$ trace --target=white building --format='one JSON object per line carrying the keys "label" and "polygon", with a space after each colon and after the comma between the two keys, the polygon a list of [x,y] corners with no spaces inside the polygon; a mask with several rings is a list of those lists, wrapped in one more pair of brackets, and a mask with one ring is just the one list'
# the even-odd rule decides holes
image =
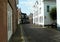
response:
{"label": "white building", "polygon": [[57,29],[59,29],[60,31],[60,0],[56,0],[57,2]]}
{"label": "white building", "polygon": [[34,8],[33,12],[34,10],[33,15],[33,23],[41,25],[49,25],[53,22],[50,17],[49,14],[50,10],[54,7],[56,7],[56,0],[37,0],[33,8]]}

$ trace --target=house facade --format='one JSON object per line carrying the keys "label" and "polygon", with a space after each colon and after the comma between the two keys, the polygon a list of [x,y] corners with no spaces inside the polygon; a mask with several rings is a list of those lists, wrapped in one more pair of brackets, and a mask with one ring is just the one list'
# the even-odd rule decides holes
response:
{"label": "house facade", "polygon": [[31,13],[30,12],[29,19],[30,24],[33,24],[33,14]]}
{"label": "house facade", "polygon": [[33,12],[34,10],[33,15],[33,22],[34,24],[45,25],[50,25],[53,21],[53,19],[52,21],[49,15],[50,10],[55,7],[56,7],[56,0],[37,0],[34,6],[34,8]]}
{"label": "house facade", "polygon": [[17,25],[17,16],[16,18],[17,14],[17,7],[16,6],[18,2],[18,0],[0,0],[0,42],[8,42],[11,37],[13,33],[15,33],[17,27],[16,23]]}
{"label": "house facade", "polygon": [[60,0],[56,0],[57,4],[57,29],[60,30]]}

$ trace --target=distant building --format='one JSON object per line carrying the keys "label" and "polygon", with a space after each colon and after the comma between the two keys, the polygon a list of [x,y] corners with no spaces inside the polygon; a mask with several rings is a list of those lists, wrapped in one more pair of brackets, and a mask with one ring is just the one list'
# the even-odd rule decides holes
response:
{"label": "distant building", "polygon": [[26,13],[21,13],[21,23],[28,23],[29,19],[29,18]]}
{"label": "distant building", "polygon": [[53,21],[53,19],[52,21],[49,15],[50,10],[54,7],[56,7],[56,0],[37,0],[35,3],[34,7],[32,8],[34,8],[33,17],[33,23],[35,24],[44,25],[42,26],[46,25],[50,25]]}
{"label": "distant building", "polygon": [[20,24],[21,20],[21,9],[17,9],[18,15],[18,24]]}
{"label": "distant building", "polygon": [[11,37],[13,33],[15,33],[17,27],[16,23],[17,25],[17,16],[16,18],[17,14],[17,5],[16,7],[17,4],[15,3],[18,3],[18,0],[0,0],[0,42],[8,42]]}
{"label": "distant building", "polygon": [[21,13],[21,23],[25,23],[26,19],[26,13]]}
{"label": "distant building", "polygon": [[29,18],[30,23],[33,24],[33,15],[34,14],[30,13]]}

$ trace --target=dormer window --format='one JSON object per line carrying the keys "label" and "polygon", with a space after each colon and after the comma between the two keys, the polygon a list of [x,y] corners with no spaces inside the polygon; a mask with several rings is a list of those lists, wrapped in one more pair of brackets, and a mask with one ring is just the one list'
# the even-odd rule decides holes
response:
{"label": "dormer window", "polygon": [[35,2],[38,4],[38,1]]}

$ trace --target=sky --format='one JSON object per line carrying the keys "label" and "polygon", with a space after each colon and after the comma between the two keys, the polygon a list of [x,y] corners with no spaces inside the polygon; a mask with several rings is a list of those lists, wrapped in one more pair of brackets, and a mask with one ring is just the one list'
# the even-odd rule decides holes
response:
{"label": "sky", "polygon": [[33,8],[32,8],[35,2],[35,0],[19,0],[18,8],[21,8],[21,10],[23,13],[27,13],[28,16],[31,12],[32,13]]}

